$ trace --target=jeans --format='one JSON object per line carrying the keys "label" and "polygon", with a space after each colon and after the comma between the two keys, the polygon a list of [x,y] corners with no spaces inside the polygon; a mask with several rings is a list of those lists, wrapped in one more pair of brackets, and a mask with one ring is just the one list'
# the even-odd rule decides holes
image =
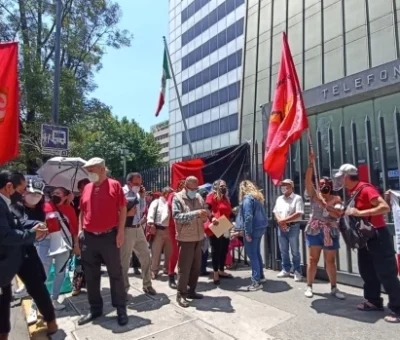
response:
{"label": "jeans", "polygon": [[392,241],[392,237],[388,229],[385,227],[376,229],[376,236],[369,240],[366,247],[358,249],[358,263],[360,275],[364,281],[364,296],[366,300],[378,307],[383,307],[383,300],[381,297],[381,283],[388,295],[389,301],[388,307],[393,312],[400,316],[400,282],[397,275],[398,271],[394,248]]}
{"label": "jeans", "polygon": [[55,275],[53,284],[52,295],[52,300],[57,300],[60,294],[61,289],[65,278],[65,270],[60,273],[60,271],[65,264],[68,260],[70,255],[68,251],[63,253],[52,256],[48,256],[50,245],[50,239],[45,239],[42,241],[37,243],[36,246],[37,251],[44,268],[46,274],[48,279],[50,273],[50,269],[54,258],[55,266]]}
{"label": "jeans", "polygon": [[253,237],[251,242],[248,242],[245,237],[244,240],[244,244],[247,256],[249,257],[251,265],[252,272],[252,276],[251,278],[252,282],[259,282],[261,278],[262,279],[264,278],[263,269],[263,264],[260,247],[261,243],[262,236],[258,237]]}
{"label": "jeans", "polygon": [[293,267],[295,272],[301,273],[301,269],[300,262],[301,264],[300,249],[300,242],[299,238],[300,234],[300,227],[298,223],[294,225],[290,226],[287,232],[283,232],[279,227],[278,230],[278,236],[279,246],[281,254],[282,264],[282,268],[285,272],[289,273],[291,269],[291,262],[289,252],[289,246],[292,254]]}

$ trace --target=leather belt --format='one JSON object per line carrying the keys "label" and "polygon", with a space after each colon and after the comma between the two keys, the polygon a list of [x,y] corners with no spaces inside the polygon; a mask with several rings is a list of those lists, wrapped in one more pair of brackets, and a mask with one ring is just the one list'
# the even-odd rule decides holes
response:
{"label": "leather belt", "polygon": [[293,226],[298,224],[300,222],[291,222],[287,223],[287,226]]}
{"label": "leather belt", "polygon": [[157,230],[165,230],[168,228],[166,226],[156,225],[155,226]]}
{"label": "leather belt", "polygon": [[114,227],[106,231],[102,232],[91,232],[85,231],[87,232],[94,235],[98,236],[108,234],[113,232],[117,230],[117,227]]}
{"label": "leather belt", "polygon": [[135,229],[141,227],[141,225],[139,224],[135,224],[137,225],[126,226],[126,228],[130,228]]}

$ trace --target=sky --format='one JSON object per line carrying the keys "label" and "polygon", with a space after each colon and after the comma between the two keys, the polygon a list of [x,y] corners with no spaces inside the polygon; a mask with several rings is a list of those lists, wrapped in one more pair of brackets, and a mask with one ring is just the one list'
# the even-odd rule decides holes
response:
{"label": "sky", "polygon": [[108,48],[102,60],[103,67],[95,77],[98,87],[92,95],[111,107],[113,114],[121,118],[125,116],[131,119],[135,119],[141,127],[150,132],[150,126],[168,119],[168,107],[166,103],[158,118],[154,114],[158,100],[161,84],[163,49],[163,35],[168,36],[168,18],[169,8],[168,1],[164,0],[151,1],[135,0],[116,0],[120,5],[123,15],[119,25],[120,29],[128,29],[134,36],[130,47],[125,47],[118,50]]}

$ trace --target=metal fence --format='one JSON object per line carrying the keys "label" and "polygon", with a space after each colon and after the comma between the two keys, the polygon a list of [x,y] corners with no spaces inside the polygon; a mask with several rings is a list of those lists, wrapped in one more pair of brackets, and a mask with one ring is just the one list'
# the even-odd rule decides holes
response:
{"label": "metal fence", "polygon": [[142,170],[141,173],[143,180],[143,184],[147,191],[161,191],[165,187],[170,186],[170,165],[165,165],[165,166],[157,168]]}
{"label": "metal fence", "polygon": [[[362,124],[353,120],[348,126],[340,125],[337,132],[330,123],[324,128],[318,128],[312,132],[314,143],[318,171],[320,175],[330,176],[335,168],[338,168],[340,164],[351,163],[363,170],[363,176],[383,193],[390,188],[398,188],[400,163],[400,115],[396,108],[392,116],[383,116],[379,114],[373,131],[371,127],[371,119],[367,116]],[[281,258],[278,243],[277,232],[278,228],[272,212],[275,201],[280,194],[269,178],[264,174],[259,156],[264,155],[265,145],[256,143],[253,148],[251,177],[265,193],[266,199],[265,207],[269,220],[269,226],[264,244],[265,267],[275,270],[281,270]],[[285,177],[295,181],[295,192],[304,197],[305,186],[304,181],[305,172],[308,161],[308,144],[305,135],[301,140],[291,146],[288,158]],[[357,253],[348,248],[341,239],[337,258],[338,282],[356,286],[363,286],[358,270]],[[304,219],[301,223],[301,250],[303,271],[306,265],[308,253],[304,235],[304,230],[309,216],[310,204],[306,200],[305,204],[306,208]],[[324,269],[324,259],[321,255],[317,277],[323,279],[327,279],[327,275]],[[388,227],[394,238],[395,233],[391,214],[386,217]],[[384,131],[391,131],[391,141],[389,149],[387,141],[388,134]],[[340,193],[344,201],[347,198],[344,191]],[[392,169],[394,163],[396,168]]]}

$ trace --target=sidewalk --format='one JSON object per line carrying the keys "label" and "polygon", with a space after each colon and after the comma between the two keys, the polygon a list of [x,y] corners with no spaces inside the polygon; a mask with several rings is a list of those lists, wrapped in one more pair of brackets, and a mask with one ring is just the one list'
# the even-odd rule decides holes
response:
{"label": "sidewalk", "polygon": [[316,294],[312,300],[303,296],[305,283],[296,283],[291,279],[277,280],[275,271],[266,271],[268,281],[263,290],[249,293],[242,288],[249,283],[250,271],[247,267],[233,272],[234,280],[222,280],[220,288],[216,288],[210,279],[201,278],[198,288],[205,296],[204,300],[195,301],[192,307],[183,310],[175,303],[176,291],[169,289],[165,276],[153,283],[158,293],[155,297],[144,295],[141,290],[141,280],[131,275],[131,285],[128,308],[129,324],[123,327],[118,326],[115,317],[116,313],[111,305],[109,284],[107,276],[102,277],[102,290],[104,298],[104,315],[94,323],[78,327],[76,323],[79,315],[88,312],[87,297],[84,293],[77,297],[66,297],[67,310],[60,312],[58,318],[60,327],[65,333],[63,339],[74,340],[113,340],[117,339],[144,340],[175,340],[180,339],[211,340],[215,339],[224,340],[234,339],[245,340],[314,340],[354,340],[358,339],[369,340],[397,339],[400,329],[400,325],[391,325],[381,320],[386,313],[378,312],[358,312],[354,307],[362,301],[362,290],[350,287],[340,287],[347,295],[347,300],[340,301],[328,295],[329,287],[328,283],[316,283],[314,289]]}

